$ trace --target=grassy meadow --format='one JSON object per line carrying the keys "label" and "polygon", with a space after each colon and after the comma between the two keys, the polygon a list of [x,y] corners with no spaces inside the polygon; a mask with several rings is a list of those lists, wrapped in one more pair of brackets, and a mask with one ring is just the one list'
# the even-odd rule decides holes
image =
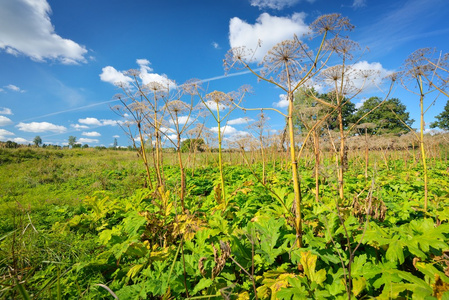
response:
{"label": "grassy meadow", "polygon": [[[57,150],[28,147],[0,150],[0,299],[347,299],[447,299],[449,292],[449,182],[448,145],[437,142],[427,144],[428,205],[424,207],[424,187],[422,162],[418,148],[369,150],[367,157],[363,148],[349,151],[347,169],[344,174],[344,199],[339,198],[338,165],[333,152],[323,153],[317,173],[313,151],[306,150],[298,162],[302,199],[301,210],[303,218],[301,237],[295,233],[295,204],[288,152],[275,149],[223,152],[223,173],[221,177],[219,155],[212,152],[182,153],[185,182],[185,192],[181,203],[181,174],[176,153],[160,152],[163,163],[159,172],[153,163],[154,153],[147,153],[151,183],[138,152],[91,149],[67,149]],[[296,246],[300,237],[301,247]]]}

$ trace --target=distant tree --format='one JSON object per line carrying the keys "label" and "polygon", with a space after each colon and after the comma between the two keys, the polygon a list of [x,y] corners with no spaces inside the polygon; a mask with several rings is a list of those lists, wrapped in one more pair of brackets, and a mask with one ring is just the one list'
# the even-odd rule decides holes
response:
{"label": "distant tree", "polygon": [[199,138],[195,139],[187,139],[181,142],[181,152],[188,152],[196,149],[196,151],[203,152],[205,143],[203,139],[202,138]]}
{"label": "distant tree", "polygon": [[40,136],[36,136],[33,141],[36,147],[38,147],[42,144],[42,140]]}
{"label": "distant tree", "polygon": [[116,149],[118,147],[118,143],[117,138],[114,138],[113,148]]}
{"label": "distant tree", "polygon": [[434,122],[433,121],[430,125],[430,128],[437,128],[437,127],[441,129],[449,130],[449,100],[448,100],[445,106],[443,111],[438,115],[435,118],[438,120]]}
{"label": "distant tree", "polygon": [[75,145],[77,140],[75,136],[69,136],[68,141],[69,146],[71,146],[73,148]]}
{"label": "distant tree", "polygon": [[84,148],[89,148],[89,145],[87,144],[85,144],[81,147]]}
{"label": "distant tree", "polygon": [[[309,89],[302,89],[295,93],[293,115],[293,121],[295,126],[303,132],[307,133],[308,130],[303,122],[313,123],[317,123],[328,113],[332,111],[332,108],[324,105],[316,100],[317,99],[331,103],[334,97],[330,94],[318,94],[313,87]],[[354,122],[354,114],[356,110],[354,103],[343,98],[342,103],[345,103],[342,107],[342,118],[343,126],[346,130],[350,124]],[[331,131],[339,128],[337,109],[323,123],[322,127],[328,127]]]}
{"label": "distant tree", "polygon": [[17,148],[19,147],[18,143],[11,141],[8,140],[5,145],[6,148]]}
{"label": "distant tree", "polygon": [[[400,100],[396,98],[391,98],[386,101],[376,109],[366,116],[363,120],[364,123],[371,123],[376,125],[369,128],[363,128],[359,133],[366,133],[373,135],[377,135],[390,133],[395,134],[400,134],[408,132],[414,121],[406,110],[406,106],[402,104]],[[356,111],[355,116],[357,120],[372,110],[383,101],[377,97],[371,97],[363,103],[361,107]]]}

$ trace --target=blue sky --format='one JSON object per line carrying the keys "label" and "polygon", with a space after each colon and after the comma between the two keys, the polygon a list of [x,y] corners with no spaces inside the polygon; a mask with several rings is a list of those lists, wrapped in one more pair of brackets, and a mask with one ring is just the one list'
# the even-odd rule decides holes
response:
{"label": "blue sky", "polygon": [[[449,6],[446,0],[343,0],[339,1],[319,0],[168,0],[161,1],[85,0],[0,0],[0,141],[12,140],[21,143],[31,143],[38,134],[46,144],[65,145],[70,135],[76,136],[79,142],[93,146],[110,146],[116,137],[119,145],[128,146],[130,142],[117,123],[120,119],[109,107],[114,105],[113,96],[121,91],[112,82],[125,78],[122,72],[132,68],[145,72],[145,80],[159,80],[165,76],[179,85],[191,78],[204,79],[209,93],[215,90],[230,92],[245,84],[253,85],[254,93],[245,98],[244,107],[274,107],[285,111],[280,89],[258,81],[250,73],[224,77],[223,58],[232,45],[254,47],[259,39],[263,41],[256,58],[260,59],[265,51],[276,43],[307,31],[307,26],[321,14],[338,13],[349,18],[356,27],[349,37],[369,49],[362,54],[356,63],[365,68],[372,68],[384,75],[398,70],[408,55],[419,48],[432,47],[447,54],[449,46],[449,28],[447,21]],[[241,122],[243,118],[255,119],[257,114],[235,110],[229,116],[230,124],[225,133],[230,139],[247,131],[247,122]],[[419,120],[418,98],[398,85],[391,96],[399,98],[407,107],[413,119]],[[442,111],[447,99],[440,96],[427,112],[426,119],[428,124]],[[269,112],[270,130],[281,130],[284,125],[283,116]],[[358,104],[371,95],[383,96],[381,91],[369,89],[352,101]],[[216,126],[209,117],[206,124],[210,128]]]}

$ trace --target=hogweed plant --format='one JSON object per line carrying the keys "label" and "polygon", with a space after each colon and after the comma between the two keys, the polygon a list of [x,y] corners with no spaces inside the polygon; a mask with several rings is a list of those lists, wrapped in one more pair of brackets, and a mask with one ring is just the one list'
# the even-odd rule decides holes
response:
{"label": "hogweed plant", "polygon": [[223,134],[226,129],[226,124],[229,114],[237,107],[233,104],[239,104],[248,91],[247,86],[234,93],[225,93],[221,91],[214,91],[202,97],[200,94],[200,99],[204,107],[209,111],[211,116],[213,117],[217,124],[218,146],[218,155],[220,175],[220,186],[218,190],[221,190],[219,198],[216,198],[222,203],[223,212],[227,207],[226,190],[223,167],[223,156],[222,152]]}
{"label": "hogweed plant", "polygon": [[[448,96],[445,87],[448,81],[443,74],[447,71],[446,67],[447,63],[447,55],[433,59],[434,51],[428,48],[424,49],[420,49],[414,52],[405,60],[402,72],[401,83],[405,89],[419,97],[420,117],[420,130],[418,138],[421,154],[421,158],[423,166],[424,192],[424,212],[428,213],[428,173],[426,151],[424,142],[425,120],[424,118],[427,111],[436,101],[440,93]],[[424,102],[426,98],[434,96],[434,100],[426,107]]]}
{"label": "hogweed plant", "polygon": [[311,31],[310,36],[313,39],[320,36],[319,46],[315,52],[309,49],[308,45],[296,36],[292,39],[281,42],[274,46],[264,57],[260,64],[261,68],[259,72],[251,66],[252,60],[254,56],[254,51],[249,50],[244,47],[239,47],[229,50],[225,59],[225,67],[227,71],[233,68],[246,68],[260,80],[276,86],[286,93],[286,98],[289,104],[287,114],[284,114],[277,110],[272,108],[263,108],[266,110],[274,110],[280,113],[286,117],[288,126],[287,127],[290,144],[290,158],[294,192],[294,202],[295,220],[294,225],[296,233],[296,243],[297,247],[302,247],[302,222],[301,205],[302,199],[295,145],[295,137],[293,119],[293,113],[294,93],[302,86],[322,70],[326,66],[335,49],[328,47],[328,36],[338,37],[342,31],[354,29],[347,18],[342,17],[338,14],[330,14],[318,17],[310,26]]}

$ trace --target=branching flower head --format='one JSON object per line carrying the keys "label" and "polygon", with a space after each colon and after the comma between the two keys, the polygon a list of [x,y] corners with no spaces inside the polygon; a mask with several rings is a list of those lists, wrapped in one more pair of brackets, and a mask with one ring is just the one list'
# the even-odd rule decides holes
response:
{"label": "branching flower head", "polygon": [[430,61],[433,53],[433,50],[429,48],[423,48],[417,50],[410,55],[405,61],[403,68],[403,73],[402,73],[405,78],[410,78],[415,79],[422,76],[430,76],[433,71],[434,73],[435,67]]}
{"label": "branching flower head", "polygon": [[247,64],[251,63],[255,61],[254,57],[256,49],[255,51],[251,50],[244,46],[238,46],[240,47],[235,47],[231,49],[226,53],[225,58],[223,61],[224,67],[226,73],[233,68],[238,70],[247,67]]}
{"label": "branching flower head", "polygon": [[176,115],[184,114],[189,112],[191,108],[190,105],[180,100],[175,100],[168,102],[165,106],[165,108]]}
{"label": "branching flower head", "polygon": [[198,79],[191,79],[187,81],[181,86],[183,93],[191,95],[196,95],[201,89],[202,91],[201,81]]}
{"label": "branching flower head", "polygon": [[277,81],[282,84],[293,83],[301,78],[313,65],[312,51],[309,51],[307,45],[302,42],[296,37],[292,39],[283,41],[274,46],[267,54],[264,58],[261,63],[263,67],[261,74],[262,76],[271,80],[274,80],[272,76],[274,75],[277,77]]}
{"label": "branching flower head", "polygon": [[212,103],[219,106],[219,107],[226,106],[230,106],[231,104],[231,99],[229,95],[223,92],[219,91],[213,91],[205,96],[206,103]]}
{"label": "branching flower head", "polygon": [[345,59],[352,60],[353,58],[353,53],[361,49],[358,43],[355,42],[349,39],[337,37],[335,37],[325,42],[325,49],[333,52]]}
{"label": "branching flower head", "polygon": [[323,15],[317,18],[310,26],[311,30],[316,33],[320,35],[327,33],[331,33],[337,35],[342,31],[346,31],[344,30],[351,31],[354,27],[350,22],[348,18],[344,17],[336,13],[332,13],[334,14],[329,14]]}

